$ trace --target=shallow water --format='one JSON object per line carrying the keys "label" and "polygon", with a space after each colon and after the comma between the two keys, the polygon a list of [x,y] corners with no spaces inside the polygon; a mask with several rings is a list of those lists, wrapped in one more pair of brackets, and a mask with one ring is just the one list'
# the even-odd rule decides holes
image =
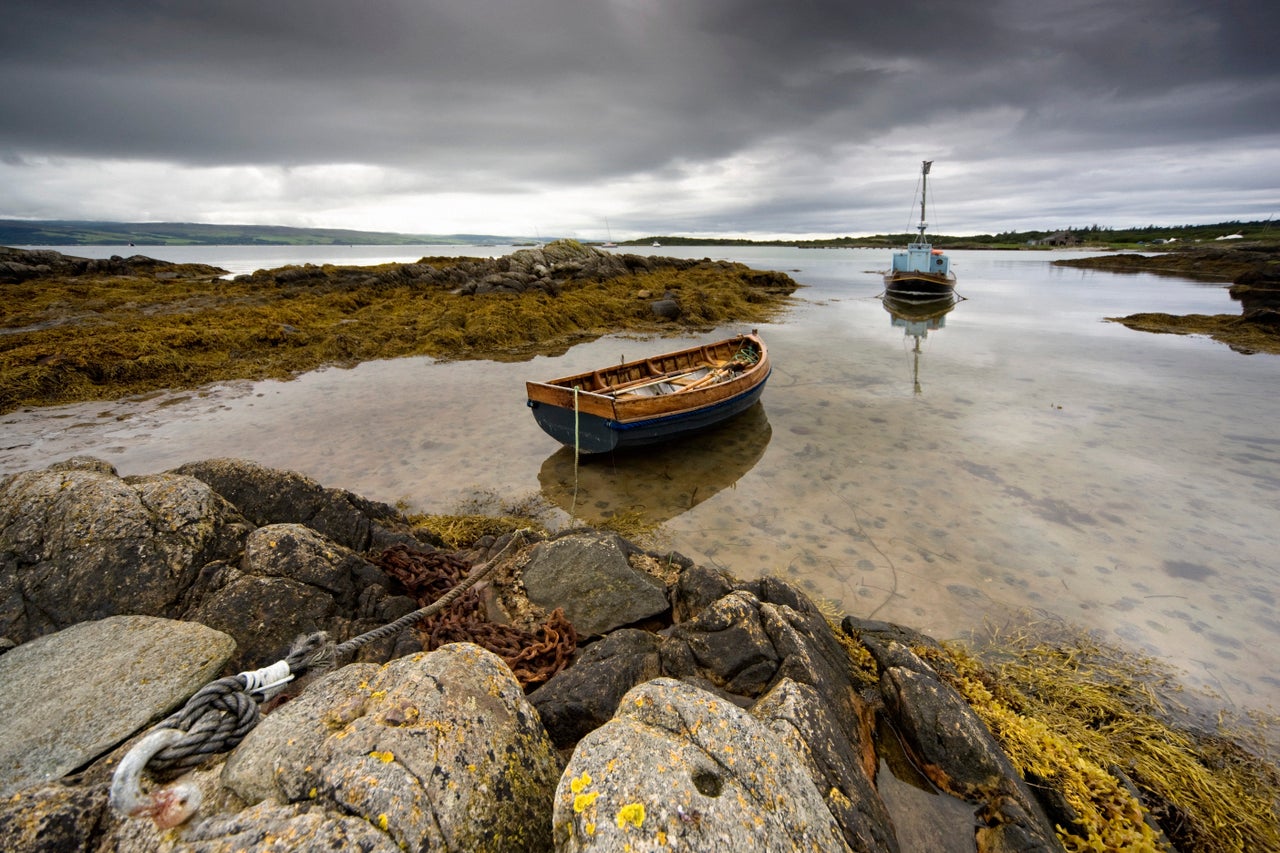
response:
{"label": "shallow water", "polygon": [[[741,260],[759,268],[785,270],[805,286],[788,317],[762,328],[775,366],[761,405],[718,431],[647,455],[593,460],[574,470],[572,456],[539,431],[524,405],[523,383],[734,334],[736,326],[690,337],[650,340],[613,337],[575,347],[563,356],[512,364],[406,359],[319,371],[290,382],[244,383],[133,401],[23,411],[0,417],[0,473],[38,467],[80,452],[112,461],[123,474],[157,472],[194,459],[231,455],[306,473],[322,483],[427,511],[448,511],[479,490],[515,499],[535,494],[587,521],[625,510],[662,522],[662,544],[742,577],[779,573],[854,614],[904,623],[940,638],[956,637],[1024,610],[1057,616],[1171,664],[1190,686],[1213,690],[1227,706],[1265,708],[1280,700],[1280,621],[1276,607],[1276,555],[1280,550],[1280,396],[1275,393],[1280,357],[1238,354],[1208,339],[1139,333],[1102,319],[1137,312],[1238,313],[1224,287],[1168,278],[1053,268],[1042,253],[954,252],[961,302],[918,341],[885,309],[878,270],[887,264],[887,251],[701,247],[638,252]],[[254,248],[77,248],[70,255],[136,254],[213,263],[238,271],[293,262],[352,262],[316,246],[253,257]],[[426,254],[506,254],[512,248],[379,247],[374,260],[412,260]]]}

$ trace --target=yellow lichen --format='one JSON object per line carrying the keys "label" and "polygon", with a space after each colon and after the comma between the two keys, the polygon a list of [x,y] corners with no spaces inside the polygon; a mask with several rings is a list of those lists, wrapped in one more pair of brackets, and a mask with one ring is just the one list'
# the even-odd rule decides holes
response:
{"label": "yellow lichen", "polygon": [[389,819],[387,813],[380,813],[378,817],[378,825],[383,831],[387,831],[389,826]]}
{"label": "yellow lichen", "polygon": [[393,761],[395,757],[393,753],[389,751],[374,751],[369,753],[370,756],[375,758],[384,763],[389,763]]}
{"label": "yellow lichen", "polygon": [[586,835],[594,835],[596,827],[596,824],[593,822],[587,822],[584,827],[584,831]]}
{"label": "yellow lichen", "polygon": [[575,813],[581,813],[586,809],[592,805],[599,795],[598,791],[579,794],[575,796],[573,806]]}
{"label": "yellow lichen", "polygon": [[616,816],[616,823],[619,828],[624,828],[629,823],[633,825],[637,828],[641,827],[645,818],[645,808],[643,803],[639,802],[635,802],[624,805],[620,808]]}
{"label": "yellow lichen", "polygon": [[583,789],[590,785],[593,781],[588,772],[584,771],[579,777],[572,779],[570,785],[571,791],[575,794],[581,793]]}

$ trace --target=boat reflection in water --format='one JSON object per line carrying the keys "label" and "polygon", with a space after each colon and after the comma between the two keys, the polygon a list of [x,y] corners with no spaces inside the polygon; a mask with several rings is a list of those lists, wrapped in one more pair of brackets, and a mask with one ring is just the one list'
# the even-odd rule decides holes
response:
{"label": "boat reflection in water", "polygon": [[955,307],[961,298],[951,294],[938,299],[920,301],[901,298],[887,292],[882,299],[885,309],[891,314],[891,326],[903,328],[905,335],[913,337],[915,341],[913,348],[913,392],[918,395],[922,393],[919,372],[922,340],[927,336],[929,331],[935,331],[945,327],[945,318]]}
{"label": "boat reflection in water", "polygon": [[574,450],[563,446],[544,461],[538,475],[543,497],[578,520],[597,525],[620,513],[637,513],[639,522],[654,525],[666,522],[734,484],[760,460],[771,438],[771,429],[762,403],[758,402],[743,413],[715,427],[680,440],[647,447],[580,457],[575,478]]}

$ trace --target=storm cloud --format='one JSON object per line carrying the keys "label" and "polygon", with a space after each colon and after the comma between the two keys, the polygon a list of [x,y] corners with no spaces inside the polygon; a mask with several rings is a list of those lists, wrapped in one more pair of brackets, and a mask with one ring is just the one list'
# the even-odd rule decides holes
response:
{"label": "storm cloud", "polygon": [[1280,5],[1265,0],[993,3],[710,0],[417,0],[214,2],[9,0],[0,41],[0,218],[166,220],[326,226],[421,233],[562,234],[587,237],[663,234],[831,236],[907,230],[920,159],[934,160],[934,231],[956,234],[1103,224],[1117,227],[1269,218],[1280,196],[1280,66],[1272,41],[1280,26]]}

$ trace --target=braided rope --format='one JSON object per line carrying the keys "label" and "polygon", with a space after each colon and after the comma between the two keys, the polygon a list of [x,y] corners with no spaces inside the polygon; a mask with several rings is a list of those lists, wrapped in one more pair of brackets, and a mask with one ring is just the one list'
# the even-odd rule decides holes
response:
{"label": "braided rope", "polygon": [[173,729],[185,733],[155,753],[144,765],[159,778],[175,777],[201,764],[211,755],[230,750],[240,743],[257,724],[261,716],[260,705],[277,695],[289,681],[311,670],[325,671],[366,644],[392,635],[446,608],[468,589],[492,573],[512,548],[524,542],[528,529],[516,532],[498,554],[474,570],[456,586],[431,604],[378,628],[335,646],[324,631],[298,637],[285,658],[268,667],[218,679],[194,693],[182,708],[156,725],[152,730]]}

